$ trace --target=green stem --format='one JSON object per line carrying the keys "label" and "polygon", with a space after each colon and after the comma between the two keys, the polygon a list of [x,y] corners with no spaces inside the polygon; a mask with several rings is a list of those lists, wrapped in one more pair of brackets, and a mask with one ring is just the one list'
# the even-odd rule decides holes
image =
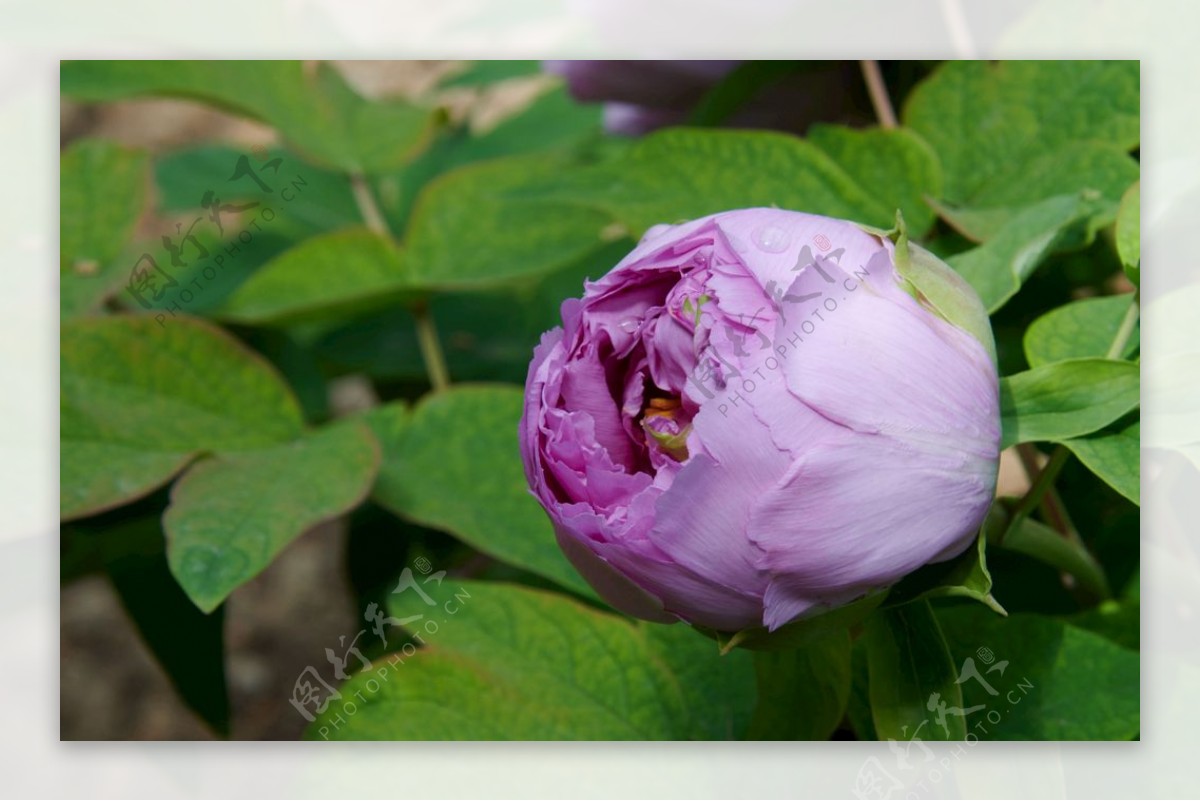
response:
{"label": "green stem", "polygon": [[1120,359],[1123,352],[1132,334],[1140,313],[1140,291],[1134,293],[1134,296],[1124,316],[1112,343],[1106,354],[1106,359]]}
{"label": "green stem", "polygon": [[[1040,503],[1040,510],[1046,522],[1069,541],[1082,545],[1082,540],[1074,526],[1055,487],[1051,486],[1046,492]],[[1021,443],[1016,447],[1027,476],[1032,483],[1039,473],[1038,450],[1030,443]]]}
{"label": "green stem", "polygon": [[[450,386],[449,374],[440,341],[426,302],[420,300],[412,306],[419,346],[433,391],[442,391]],[[394,244],[394,240],[371,190],[363,174],[356,172],[349,174],[352,192],[361,215],[368,228],[373,232]]]}
{"label": "green stem", "polygon": [[1037,507],[1048,490],[1052,489],[1054,481],[1070,456],[1070,450],[1059,444],[1052,453],[1049,460],[1037,476],[1032,486],[1020,500],[1014,509],[1012,517],[1007,527],[997,540],[997,545],[1002,542],[1007,533],[1019,527],[1026,517]]}
{"label": "green stem", "polygon": [[414,306],[413,312],[416,323],[418,342],[432,387],[435,392],[447,389],[450,383],[449,375],[444,356],[432,317],[425,302],[421,301]]}
{"label": "green stem", "polygon": [[368,228],[375,233],[391,240],[391,235],[384,218],[362,173],[351,173],[350,177],[352,192],[360,212]]}

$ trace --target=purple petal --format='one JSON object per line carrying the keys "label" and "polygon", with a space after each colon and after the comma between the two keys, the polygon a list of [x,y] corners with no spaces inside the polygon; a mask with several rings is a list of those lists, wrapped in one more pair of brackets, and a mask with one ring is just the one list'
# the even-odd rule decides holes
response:
{"label": "purple petal", "polygon": [[[705,579],[664,555],[652,541],[637,533],[637,527],[648,523],[651,512],[646,504],[635,502],[630,509],[631,521],[618,541],[609,541],[613,528],[584,508],[567,510],[557,530],[566,555],[602,597],[617,609],[631,615],[657,621],[681,619],[691,623],[725,631],[734,631],[758,624],[761,613],[761,600],[757,594],[740,592]],[[608,573],[611,569],[628,580],[624,583]]]}
{"label": "purple petal", "polygon": [[713,582],[760,594],[766,587],[766,577],[756,564],[761,557],[746,535],[748,518],[764,488],[775,484],[788,468],[791,456],[774,445],[766,428],[760,424],[744,403],[722,411],[712,404],[703,407],[693,422],[694,430],[688,447],[701,447],[703,452],[693,452],[668,489],[659,499],[656,510],[656,522],[651,538],[670,558]]}
{"label": "purple petal", "polygon": [[562,380],[562,404],[564,408],[589,415],[595,425],[595,440],[605,449],[616,464],[631,468],[636,460],[633,445],[625,431],[618,405],[609,388],[605,367],[601,362],[597,343],[588,343],[576,357],[564,366]]}
{"label": "purple petal", "polygon": [[820,271],[810,268],[793,284],[789,294],[821,297],[785,306],[787,316],[780,331],[790,331],[783,369],[789,389],[822,416],[857,431],[890,434],[956,451],[966,449],[985,459],[997,459],[999,435],[998,382],[986,352],[975,339],[924,310],[908,294],[887,298],[828,263]]}
{"label": "purple petal", "polygon": [[929,562],[953,556],[971,545],[993,496],[996,462],[976,456],[923,447],[884,435],[861,434],[844,430],[838,438],[810,446],[775,485],[764,493],[749,518],[749,538],[763,550],[759,565],[772,574],[763,621],[773,630],[814,604],[842,604],[871,590],[890,585],[904,575]]}
{"label": "purple petal", "polygon": [[598,594],[617,610],[634,617],[664,623],[676,623],[677,617],[665,612],[661,601],[648,593],[598,555],[595,550],[562,525],[556,524],[556,539],[566,557]]}

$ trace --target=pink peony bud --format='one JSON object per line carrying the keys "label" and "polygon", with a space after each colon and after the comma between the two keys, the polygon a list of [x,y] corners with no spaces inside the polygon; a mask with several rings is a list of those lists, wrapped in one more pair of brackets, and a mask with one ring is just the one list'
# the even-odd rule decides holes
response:
{"label": "pink peony bud", "polygon": [[889,586],[921,565],[951,559],[972,544],[994,494],[1000,434],[998,384],[986,314],[967,284],[929,253],[845,221],[776,209],[758,208],[725,212],[676,226],[656,226],[613,270],[562,306],[563,327],[545,333],[530,365],[520,437],[528,484],[553,521],[560,547],[584,577],[617,609],[634,616],[666,623],[678,619],[723,632],[782,625],[844,605]]}

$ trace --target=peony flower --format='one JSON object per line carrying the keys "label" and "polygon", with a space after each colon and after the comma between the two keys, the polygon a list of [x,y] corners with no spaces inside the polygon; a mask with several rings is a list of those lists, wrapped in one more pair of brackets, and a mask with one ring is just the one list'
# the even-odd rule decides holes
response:
{"label": "peony flower", "polygon": [[563,326],[544,334],[529,369],[519,440],[529,486],[551,519],[562,551],[602,597],[623,613],[658,622],[683,621],[724,632],[778,627],[873,594],[925,564],[951,559],[972,544],[994,494],[1000,434],[998,384],[987,317],[974,293],[951,269],[923,250],[853,223],[778,209],[755,208],[725,212],[678,225],[656,227],[608,274],[562,305]]}

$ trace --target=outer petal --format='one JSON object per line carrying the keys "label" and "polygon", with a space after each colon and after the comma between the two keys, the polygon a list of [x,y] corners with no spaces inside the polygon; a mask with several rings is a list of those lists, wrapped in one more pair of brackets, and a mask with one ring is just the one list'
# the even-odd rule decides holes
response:
{"label": "outer petal", "polygon": [[993,497],[996,463],[965,453],[932,452],[886,436],[846,432],[835,440],[810,447],[781,480],[764,494],[749,520],[749,538],[763,549],[762,565],[772,573],[763,622],[773,630],[816,604],[843,604],[873,589],[888,586],[909,572],[936,559],[952,557],[970,545]]}
{"label": "outer petal", "polygon": [[794,282],[800,272],[816,258],[821,257],[841,266],[848,273],[865,264],[883,248],[880,240],[849,222],[777,209],[755,208],[713,215],[720,229],[741,253],[747,268],[761,286],[773,288],[780,293]]}
{"label": "outer petal", "polygon": [[790,305],[784,327],[799,336],[788,336],[789,345],[796,341],[782,366],[789,390],[828,419],[858,431],[889,434],[954,451],[967,450],[984,459],[997,459],[999,438],[998,383],[988,355],[976,340],[932,315],[905,294],[898,300],[880,296],[868,282],[858,283],[832,265],[825,265],[828,283],[813,270],[804,271],[789,293],[800,298],[823,292],[820,305],[815,298]]}
{"label": "outer petal", "polygon": [[710,403],[696,416],[688,450],[693,453],[658,502],[655,527],[650,537],[670,558],[711,581],[761,596],[768,578],[757,565],[759,555],[747,536],[747,521],[764,488],[776,483],[789,467],[791,455],[775,446],[768,431],[744,403],[722,410]]}
{"label": "outer petal", "polygon": [[589,543],[579,538],[561,524],[555,524],[556,538],[566,557],[598,594],[617,610],[634,617],[664,623],[676,622],[676,617],[664,611],[662,601],[647,592],[597,554],[595,543]]}
{"label": "outer petal", "polygon": [[[556,526],[560,543],[564,543],[564,553],[602,597],[620,611],[646,619],[671,622],[677,619],[721,630],[735,630],[756,624],[761,616],[761,595],[736,591],[707,580],[664,555],[652,541],[632,529],[616,540],[608,540],[613,530],[585,509],[565,510],[562,524]],[[633,529],[646,521],[647,504],[635,502],[630,508]]]}
{"label": "outer petal", "polygon": [[609,562],[662,600],[665,610],[690,623],[722,631],[736,631],[757,625],[761,618],[762,600],[760,595],[741,592],[709,581],[680,565],[669,561],[655,563],[645,555],[613,545],[601,545],[595,547]]}
{"label": "outer petal", "polygon": [[545,486],[541,475],[540,442],[540,430],[544,413],[543,394],[550,373],[565,357],[563,346],[564,333],[562,328],[554,328],[542,335],[539,345],[535,347],[527,378],[523,412],[519,427],[519,444],[527,480],[536,497],[544,503],[548,500],[538,488]]}

